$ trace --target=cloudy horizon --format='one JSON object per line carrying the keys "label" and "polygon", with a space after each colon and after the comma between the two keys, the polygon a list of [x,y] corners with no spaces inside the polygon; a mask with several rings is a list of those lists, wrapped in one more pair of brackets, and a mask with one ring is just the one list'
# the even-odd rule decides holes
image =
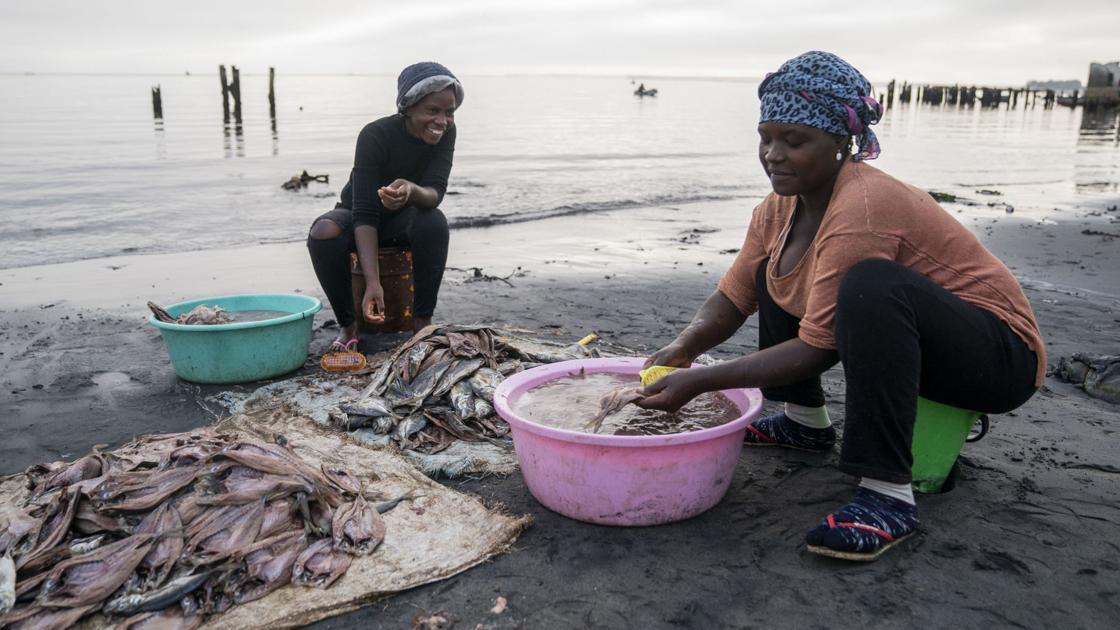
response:
{"label": "cloudy horizon", "polygon": [[1085,0],[1074,10],[1037,0],[978,3],[959,0],[874,10],[818,0],[790,0],[777,7],[718,0],[698,5],[677,0],[572,0],[549,6],[509,0],[429,0],[417,6],[337,0],[314,3],[248,1],[227,3],[204,0],[184,7],[126,0],[91,3],[72,0],[43,0],[7,5],[0,31],[0,73],[117,73],[158,75],[213,72],[219,64],[236,65],[245,73],[265,73],[270,65],[285,74],[395,75],[399,68],[421,58],[441,60],[463,76],[545,74],[657,77],[756,78],[775,68],[784,60],[808,49],[830,50],[849,60],[875,83],[895,78],[915,82],[1015,86],[1031,80],[1086,80],[1089,63],[1120,60],[1120,4],[1112,0]]}

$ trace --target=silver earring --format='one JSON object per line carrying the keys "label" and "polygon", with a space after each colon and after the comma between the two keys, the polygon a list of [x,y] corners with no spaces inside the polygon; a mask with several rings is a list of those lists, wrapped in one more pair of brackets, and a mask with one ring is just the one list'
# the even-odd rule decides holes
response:
{"label": "silver earring", "polygon": [[843,159],[842,152],[838,150],[836,154],[836,159],[837,161],[841,161]]}

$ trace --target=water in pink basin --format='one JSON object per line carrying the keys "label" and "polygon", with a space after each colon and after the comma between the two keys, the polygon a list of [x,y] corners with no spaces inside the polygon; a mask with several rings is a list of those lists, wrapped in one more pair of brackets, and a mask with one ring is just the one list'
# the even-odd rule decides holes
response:
{"label": "water in pink basin", "polygon": [[593,523],[626,526],[654,525],[690,518],[716,505],[727,491],[739,457],[747,424],[758,415],[762,404],[762,394],[756,389],[724,390],[723,394],[740,408],[741,415],[731,422],[704,430],[675,434],[642,436],[590,434],[553,428],[531,422],[513,414],[512,403],[524,392],[553,379],[577,374],[582,367],[587,373],[604,372],[636,374],[645,360],[639,358],[599,358],[568,361],[534,368],[507,378],[497,389],[494,400],[496,410],[511,425],[513,441],[522,473],[530,492],[543,506],[571,518]]}

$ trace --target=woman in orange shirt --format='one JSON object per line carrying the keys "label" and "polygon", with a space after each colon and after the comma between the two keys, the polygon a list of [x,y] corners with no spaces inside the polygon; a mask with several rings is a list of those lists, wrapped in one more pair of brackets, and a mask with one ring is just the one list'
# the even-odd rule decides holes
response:
{"label": "woman in orange shirt", "polygon": [[819,375],[840,360],[846,380],[845,421],[839,468],[861,479],[852,501],[825,516],[806,538],[810,552],[849,559],[871,560],[918,530],[918,518],[911,487],[911,442],[918,396],[975,411],[1003,413],[1022,405],[1040,386],[1046,369],[1043,343],[1029,303],[1010,270],[927,194],[864,163],[879,154],[879,144],[870,128],[882,114],[865,77],[835,54],[813,51],[790,60],[760,84],[759,158],[774,190],[754,211],[743,248],[713,293],[679,337],[649,358],[647,365],[689,366],[696,357],[727,339],[756,311],[759,316],[759,351],[726,363],[675,372],[646,388],[642,407],[674,410],[702,392],[738,387],[759,387],[768,399],[785,403],[783,414],[758,419],[748,427],[746,444],[828,452],[837,438],[826,409]]}

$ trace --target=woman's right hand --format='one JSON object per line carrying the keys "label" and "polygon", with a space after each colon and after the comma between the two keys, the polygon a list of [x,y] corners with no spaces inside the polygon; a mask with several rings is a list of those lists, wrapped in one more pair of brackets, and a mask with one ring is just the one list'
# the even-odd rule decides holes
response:
{"label": "woman's right hand", "polygon": [[656,365],[671,367],[686,368],[691,366],[696,355],[690,351],[677,341],[674,342],[657,351],[647,359],[643,365],[643,369]]}
{"label": "woman's right hand", "polygon": [[374,323],[382,323],[385,319],[385,302],[383,289],[379,282],[367,283],[362,302],[362,316],[367,322]]}

